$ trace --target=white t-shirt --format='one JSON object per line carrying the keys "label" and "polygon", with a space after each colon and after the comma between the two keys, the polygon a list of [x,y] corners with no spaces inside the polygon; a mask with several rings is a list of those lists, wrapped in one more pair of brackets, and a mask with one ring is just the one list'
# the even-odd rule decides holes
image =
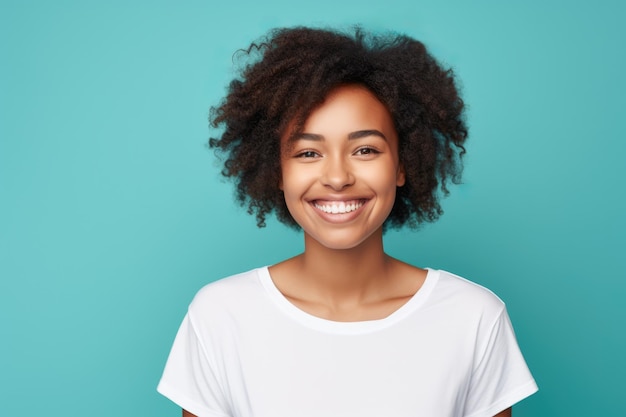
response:
{"label": "white t-shirt", "polygon": [[266,266],[212,283],[199,291],[190,306],[177,335],[157,390],[188,411],[203,417],[491,417],[535,392],[537,387],[520,352],[503,302],[485,288],[444,271],[429,270],[423,286],[405,305],[384,319],[358,322],[335,322],[313,316],[297,308],[284,297],[275,286]]}

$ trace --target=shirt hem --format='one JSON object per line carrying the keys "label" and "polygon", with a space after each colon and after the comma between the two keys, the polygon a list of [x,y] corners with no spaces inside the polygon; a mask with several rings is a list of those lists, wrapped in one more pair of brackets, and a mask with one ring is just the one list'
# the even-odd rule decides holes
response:
{"label": "shirt hem", "polygon": [[164,396],[185,410],[199,417],[230,417],[229,415],[221,412],[208,409],[205,407],[192,400],[188,397],[178,392],[170,386],[162,381],[157,385],[157,392]]}
{"label": "shirt hem", "polygon": [[487,408],[464,416],[467,417],[493,417],[498,413],[503,411],[533,394],[537,392],[538,388],[534,379],[532,379],[523,385],[491,405]]}

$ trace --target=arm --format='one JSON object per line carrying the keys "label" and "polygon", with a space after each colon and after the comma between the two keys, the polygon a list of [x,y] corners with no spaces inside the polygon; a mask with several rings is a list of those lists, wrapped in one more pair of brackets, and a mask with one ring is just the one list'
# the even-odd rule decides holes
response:
{"label": "arm", "polygon": [[[511,417],[512,415],[512,408],[509,407],[508,409],[504,410],[503,411],[499,413],[495,416],[493,417]],[[191,416],[190,414],[189,416]]]}

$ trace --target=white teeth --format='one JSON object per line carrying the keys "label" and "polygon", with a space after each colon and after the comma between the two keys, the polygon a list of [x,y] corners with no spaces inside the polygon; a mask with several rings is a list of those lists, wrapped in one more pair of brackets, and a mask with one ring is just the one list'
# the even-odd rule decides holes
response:
{"label": "white teeth", "polygon": [[326,213],[333,214],[341,214],[350,212],[354,211],[363,206],[363,201],[348,203],[341,201],[335,203],[322,205],[315,202],[315,207],[320,210]]}

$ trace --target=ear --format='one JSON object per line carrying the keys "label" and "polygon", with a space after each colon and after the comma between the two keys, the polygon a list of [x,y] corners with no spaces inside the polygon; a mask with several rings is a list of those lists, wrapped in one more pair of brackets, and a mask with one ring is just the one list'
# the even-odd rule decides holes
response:
{"label": "ear", "polygon": [[399,164],[396,177],[396,183],[397,187],[400,187],[404,185],[406,181],[406,173],[403,164]]}

